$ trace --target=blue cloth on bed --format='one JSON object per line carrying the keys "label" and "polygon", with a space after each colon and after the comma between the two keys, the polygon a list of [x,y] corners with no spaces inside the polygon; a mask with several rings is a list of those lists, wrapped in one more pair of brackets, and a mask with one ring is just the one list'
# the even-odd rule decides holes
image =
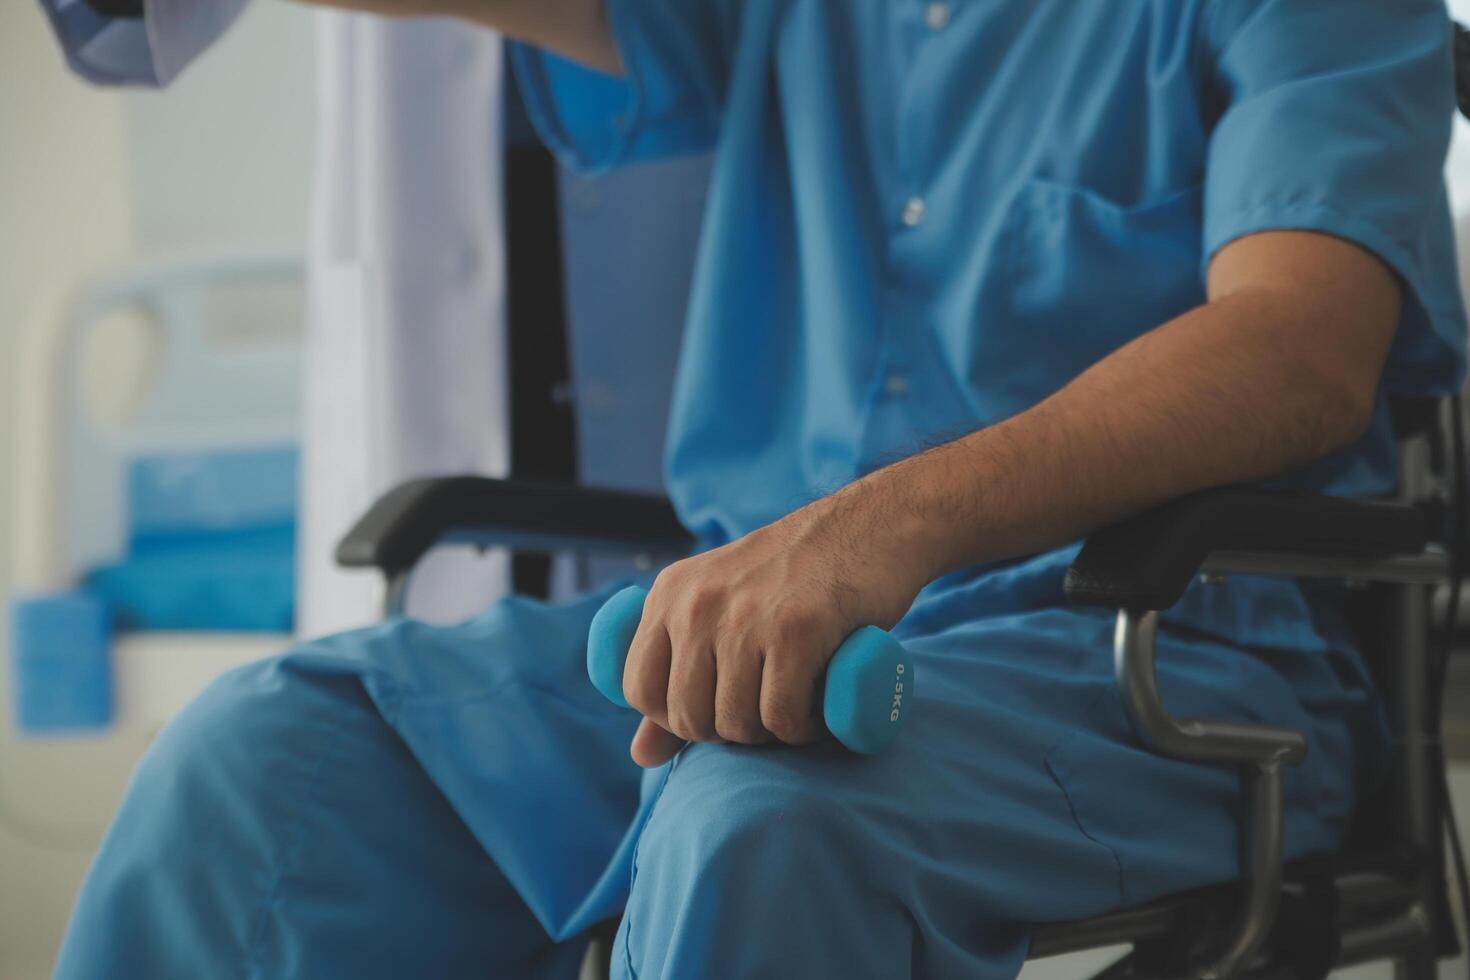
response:
{"label": "blue cloth on bed", "polygon": [[57,594],[14,597],[10,605],[9,644],[13,715],[16,729],[25,735],[96,729],[109,724],[113,713],[113,684],[109,653],[110,625],[108,608],[97,597],[78,590]]}
{"label": "blue cloth on bed", "polygon": [[267,447],[139,457],[130,465],[127,482],[129,535],[127,553],[117,561],[88,572],[85,586],[112,609],[114,623],[119,629],[289,632],[293,623],[295,578],[295,515],[299,458],[295,447]]}
{"label": "blue cloth on bed", "polygon": [[126,559],[94,570],[85,579],[87,588],[110,606],[116,627],[126,630],[168,630],[290,632],[294,614],[294,522],[233,531],[201,532],[185,535],[136,538]]}

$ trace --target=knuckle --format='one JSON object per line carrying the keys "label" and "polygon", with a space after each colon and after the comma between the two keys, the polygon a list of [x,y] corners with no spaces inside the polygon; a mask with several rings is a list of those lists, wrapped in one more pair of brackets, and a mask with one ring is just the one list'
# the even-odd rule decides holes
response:
{"label": "knuckle", "polygon": [[683,602],[686,616],[692,620],[703,620],[716,610],[721,603],[722,589],[717,585],[707,580],[693,582],[684,588],[683,595]]}
{"label": "knuckle", "polygon": [[716,716],[716,731],[720,738],[728,742],[739,744],[750,745],[758,744],[763,739],[764,729],[760,726],[738,717],[726,717]]}
{"label": "knuckle", "polygon": [[765,604],[758,598],[746,590],[733,596],[726,603],[724,622],[730,629],[743,631],[749,629],[754,624],[759,624],[766,614]]}
{"label": "knuckle", "polygon": [[771,615],[769,621],[769,631],[777,646],[782,647],[798,646],[815,632],[818,626],[818,618],[813,611],[800,607],[790,607],[778,611]]}
{"label": "knuckle", "polygon": [[717,714],[715,722],[715,729],[718,736],[725,741],[739,743],[743,741],[742,734],[739,730],[740,726],[732,721]]}
{"label": "knuckle", "polygon": [[738,703],[733,697],[719,699],[715,706],[715,728],[719,737],[726,741],[741,744],[756,744],[766,739],[767,733],[758,720],[758,711],[753,703],[747,704]]}
{"label": "knuckle", "polygon": [[645,715],[658,712],[663,708],[656,686],[645,678],[630,672],[623,677],[623,694],[630,707]]}
{"label": "knuckle", "polygon": [[772,699],[761,707],[761,720],[764,728],[777,738],[784,742],[799,740],[804,735],[806,726],[805,712],[801,710],[788,699]]}
{"label": "knuckle", "polygon": [[645,666],[630,664],[629,668],[625,669],[622,685],[624,697],[630,706],[645,715],[656,715],[664,710],[667,693],[667,684],[665,678],[656,671]]}
{"label": "knuckle", "polygon": [[677,709],[671,708],[669,715],[669,728],[677,736],[687,741],[712,741],[718,737],[713,723],[706,719],[699,717],[698,713],[681,708]]}
{"label": "knuckle", "polygon": [[649,590],[650,601],[660,601],[669,594],[677,592],[683,573],[682,565],[685,563],[682,560],[663,567],[657,572]]}

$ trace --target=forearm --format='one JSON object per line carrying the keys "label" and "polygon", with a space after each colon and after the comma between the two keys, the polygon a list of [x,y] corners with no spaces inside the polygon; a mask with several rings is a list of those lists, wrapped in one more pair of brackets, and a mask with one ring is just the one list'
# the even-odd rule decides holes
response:
{"label": "forearm", "polygon": [[631,750],[640,765],[661,765],[687,740],[803,743],[819,736],[811,699],[833,650],[859,626],[891,627],[902,619],[925,584],[946,572],[1061,545],[1141,508],[1205,486],[1269,477],[1348,443],[1368,421],[1402,301],[1394,277],[1376,257],[1343,241],[1302,232],[1267,232],[1232,241],[1210,263],[1208,304],[1164,325],[1100,361],[1052,397],[1018,416],[869,475],[757,531],[664,568],[649,595],[623,671],[624,696],[645,717]]}
{"label": "forearm", "polygon": [[1248,288],[1232,291],[1121,348],[1030,411],[873,474],[843,492],[873,500],[872,512],[889,512],[884,524],[914,543],[928,579],[959,568],[1057,547],[1149,506],[1210,486],[1267,479],[1347,445],[1362,432],[1372,412],[1377,378],[1393,331],[1372,326],[1353,332],[1352,318],[1396,319],[1397,290],[1390,289],[1394,306],[1376,310],[1352,309],[1353,291],[1328,282],[1322,290]]}
{"label": "forearm", "polygon": [[613,74],[622,74],[621,60],[608,23],[604,0],[450,0],[461,18],[493,28],[515,39],[553,51],[593,68]]}
{"label": "forearm", "polygon": [[621,61],[607,19],[604,0],[302,0],[307,3],[390,16],[451,16],[501,32],[507,36],[554,52],[598,70],[614,74],[621,74]]}

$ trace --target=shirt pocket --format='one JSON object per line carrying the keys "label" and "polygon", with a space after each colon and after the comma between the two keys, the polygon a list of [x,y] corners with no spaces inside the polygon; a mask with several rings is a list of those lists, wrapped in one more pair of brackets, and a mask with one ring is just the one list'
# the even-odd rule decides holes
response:
{"label": "shirt pocket", "polygon": [[981,327],[991,333],[975,349],[982,355],[972,367],[979,390],[1002,395],[1008,411],[1020,411],[1051,394],[1094,363],[1132,339],[1205,301],[1201,269],[1202,189],[1196,185],[1133,205],[1122,205],[1088,189],[1035,178],[1022,185],[1006,218],[999,315]]}

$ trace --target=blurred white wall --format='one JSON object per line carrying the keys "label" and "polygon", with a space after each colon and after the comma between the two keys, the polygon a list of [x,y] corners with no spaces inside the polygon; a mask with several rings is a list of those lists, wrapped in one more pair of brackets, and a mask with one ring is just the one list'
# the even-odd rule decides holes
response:
{"label": "blurred white wall", "polygon": [[[10,397],[17,335],[44,295],[104,267],[146,256],[259,246],[304,251],[314,101],[312,14],[280,0],[258,0],[227,38],[165,92],[98,90],[70,76],[35,0],[0,1],[0,627],[10,586],[14,406]],[[0,675],[0,979],[22,980],[47,976],[76,888],[145,740],[140,733],[96,739],[21,741],[12,732],[6,667]],[[4,628],[0,628],[0,658],[7,657]]]}
{"label": "blurred white wall", "polygon": [[[127,104],[122,94],[94,92],[65,74],[43,19],[31,3],[0,3],[0,245],[0,369],[12,369],[18,330],[49,285],[122,258],[132,245],[134,223],[127,156]],[[85,866],[86,854],[37,845],[48,839],[49,828],[23,807],[31,796],[52,793],[47,781],[21,775],[29,763],[42,761],[14,743],[9,723],[8,668],[0,672],[0,693],[6,694],[0,741],[0,977],[42,976],[60,929],[61,918]],[[0,540],[0,596],[8,595],[12,486],[9,477],[14,409],[7,370],[0,389]],[[5,633],[0,631],[0,653],[4,653]]]}
{"label": "blurred white wall", "polygon": [[315,91],[313,15],[303,7],[280,0],[256,0],[224,41],[201,58],[168,91],[135,91],[127,94],[127,148],[136,242],[144,250],[170,253],[206,244],[278,246],[303,251],[310,182]]}

